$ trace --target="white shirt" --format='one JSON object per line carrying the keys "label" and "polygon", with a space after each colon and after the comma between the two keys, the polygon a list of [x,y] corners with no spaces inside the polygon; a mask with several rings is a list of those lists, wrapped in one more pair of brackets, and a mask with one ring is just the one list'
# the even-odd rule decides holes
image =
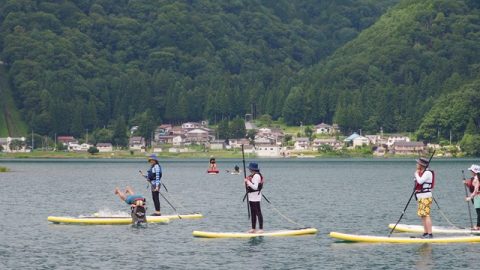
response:
{"label": "white shirt", "polygon": [[[426,170],[420,178],[420,176],[416,170],[415,175],[415,179],[417,183],[421,185],[425,183],[429,183],[432,184],[433,180],[433,175],[431,171]],[[431,192],[427,192],[425,193],[417,193],[416,196],[419,199],[432,197],[432,193]]]}
{"label": "white shirt", "polygon": [[[249,181],[246,182],[248,186],[255,190],[258,189],[258,186],[261,181],[261,177],[259,174],[255,174],[253,177],[251,182]],[[249,192],[248,194],[248,197],[249,201],[257,202],[261,201],[262,195],[261,196],[261,191],[257,191],[253,192]]]}

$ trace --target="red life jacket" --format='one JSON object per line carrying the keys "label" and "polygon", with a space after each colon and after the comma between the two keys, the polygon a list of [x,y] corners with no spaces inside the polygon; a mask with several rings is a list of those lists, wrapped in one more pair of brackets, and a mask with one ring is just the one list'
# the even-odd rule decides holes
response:
{"label": "red life jacket", "polygon": [[264,178],[261,173],[257,172],[256,172],[246,178],[251,182],[252,183],[253,183],[252,180],[255,175],[255,174],[259,174],[261,178],[257,188],[256,190],[247,185],[247,191],[248,193],[255,192],[260,192],[262,190],[264,181]]}
{"label": "red life jacket", "polygon": [[[430,171],[432,174],[432,183],[428,183],[424,182],[423,184],[419,184],[415,179],[415,191],[417,194],[421,193],[425,193],[430,192],[433,190],[435,182],[435,176],[434,171],[429,170],[425,170],[428,171]],[[422,174],[418,174],[421,178],[425,172],[425,171]]]}
{"label": "red life jacket", "polygon": [[465,184],[468,188],[471,194],[472,192],[473,194],[475,187],[473,185],[473,181],[474,179],[473,177],[471,178],[468,180],[467,180]]}

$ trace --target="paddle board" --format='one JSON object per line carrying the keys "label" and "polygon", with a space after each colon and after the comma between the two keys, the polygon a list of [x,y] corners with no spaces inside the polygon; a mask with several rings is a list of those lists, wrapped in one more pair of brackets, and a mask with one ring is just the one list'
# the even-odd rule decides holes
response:
{"label": "paddle board", "polygon": [[[163,217],[167,218],[171,220],[176,219],[194,219],[203,218],[203,215],[199,213],[195,213],[193,214],[186,214],[174,215],[176,214],[168,215],[164,215],[160,216]],[[147,215],[147,219],[149,218]]]}
{"label": "paddle board", "polygon": [[312,228],[301,228],[303,229],[286,230],[270,231],[266,231],[262,233],[254,233],[232,232],[215,232],[197,231],[193,231],[192,235],[196,237],[207,238],[241,238],[264,237],[276,237],[291,236],[295,236],[311,234],[316,234],[318,229]]}
{"label": "paddle board", "polygon": [[219,173],[219,171],[217,170],[208,170],[207,173],[213,175],[215,175]]}
{"label": "paddle board", "polygon": [[[90,225],[125,225],[132,224],[132,217],[98,217],[94,216],[82,217],[69,217],[49,216],[47,219],[48,221],[59,224],[67,224]],[[167,223],[171,220],[167,217],[161,216],[147,216],[147,223]]]}
{"label": "paddle board", "polygon": [[365,235],[346,234],[337,232],[332,232],[328,235],[333,238],[338,239],[349,242],[357,242],[380,243],[436,243],[459,243],[476,242],[480,242],[480,236],[462,236],[440,237],[436,237],[429,239],[420,238],[402,237],[375,236]]}
{"label": "paddle board", "polygon": [[[469,228],[462,229],[462,228],[449,227],[437,226],[432,226],[432,233],[459,234],[480,234],[480,231],[473,230]],[[395,227],[395,231],[401,232],[416,233],[423,233],[425,228],[421,225],[415,225],[399,224]],[[395,224],[388,224],[389,228],[392,229],[394,228]]]}

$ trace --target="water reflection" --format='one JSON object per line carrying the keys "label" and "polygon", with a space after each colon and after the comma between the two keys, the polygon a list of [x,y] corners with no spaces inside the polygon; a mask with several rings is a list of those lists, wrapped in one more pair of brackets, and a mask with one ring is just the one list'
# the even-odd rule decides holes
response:
{"label": "water reflection", "polygon": [[416,262],[416,269],[423,270],[428,270],[433,269],[432,250],[432,245],[427,243],[425,243],[418,248],[418,259]]}

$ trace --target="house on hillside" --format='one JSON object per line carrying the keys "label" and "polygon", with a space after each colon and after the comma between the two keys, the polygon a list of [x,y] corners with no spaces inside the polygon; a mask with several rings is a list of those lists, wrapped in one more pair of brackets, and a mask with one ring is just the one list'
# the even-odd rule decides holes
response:
{"label": "house on hillside", "polygon": [[338,133],[339,129],[337,124],[329,125],[325,123],[322,122],[322,123],[316,125],[315,128],[315,133],[318,134],[333,134]]}
{"label": "house on hillside", "polygon": [[250,145],[250,143],[249,139],[244,138],[240,138],[238,139],[229,139],[229,145],[233,148],[241,148],[242,143],[245,147],[245,145]]}
{"label": "house on hillside", "polygon": [[387,145],[389,148],[393,146],[395,142],[410,142],[410,138],[407,136],[395,134],[393,135],[388,136],[387,141]]}
{"label": "house on hillside", "polygon": [[283,149],[281,146],[274,144],[259,144],[255,146],[255,154],[259,157],[282,157],[283,155]]}
{"label": "house on hillside", "polygon": [[226,143],[225,145],[225,140],[212,140],[210,143],[209,149],[210,148],[212,150],[221,150],[225,149]]}
{"label": "house on hillside", "polygon": [[353,147],[359,147],[366,146],[370,144],[370,142],[367,137],[362,136],[358,136],[352,140],[352,143]]}
{"label": "house on hillside", "polygon": [[426,150],[426,148],[423,142],[416,142],[396,141],[390,149],[394,154],[405,155],[417,155],[424,154]]}
{"label": "house on hillside", "polygon": [[314,151],[318,151],[319,148],[323,145],[327,145],[331,147],[333,149],[338,149],[342,147],[341,142],[337,140],[334,138],[330,138],[328,139],[314,139],[314,141],[312,143],[312,147]]}
{"label": "house on hillside", "polygon": [[96,147],[99,151],[100,152],[113,152],[113,147],[111,143],[98,143],[97,142]]}
{"label": "house on hillside", "polygon": [[170,124],[162,124],[156,128],[154,136],[155,140],[159,140],[157,139],[161,136],[165,136],[172,135],[171,132],[173,128],[174,127]]}
{"label": "house on hillside", "polygon": [[308,150],[308,149],[310,146],[310,142],[309,138],[304,137],[300,137],[295,139],[294,148],[296,150]]}
{"label": "house on hillside", "polygon": [[181,127],[182,127],[183,130],[188,130],[186,131],[200,128],[204,127],[199,123],[195,122],[194,122],[185,122],[187,123],[183,123]]}
{"label": "house on hillside", "polygon": [[63,144],[64,146],[68,146],[71,143],[77,143],[78,145],[78,140],[76,139],[72,136],[58,136],[57,138],[57,142]]}
{"label": "house on hillside", "polygon": [[192,143],[201,144],[206,143],[210,140],[209,137],[209,132],[206,130],[202,128],[197,128],[189,131],[185,134],[186,138],[187,141]]}
{"label": "house on hillside", "polygon": [[173,146],[183,146],[185,144],[186,140],[186,136],[182,135],[178,135],[173,137],[172,142]]}
{"label": "house on hillside", "polygon": [[[4,149],[1,151],[6,152],[12,152],[10,153],[19,152],[29,152],[30,150],[31,149],[27,149],[27,146],[25,137],[7,137],[5,138],[0,138],[0,146]],[[13,148],[12,143],[12,142],[16,141],[21,142],[15,146],[17,146],[17,148]]]}
{"label": "house on hillside", "polygon": [[146,146],[145,140],[143,137],[139,136],[131,136],[129,140],[129,149],[132,150],[139,150],[144,151]]}

